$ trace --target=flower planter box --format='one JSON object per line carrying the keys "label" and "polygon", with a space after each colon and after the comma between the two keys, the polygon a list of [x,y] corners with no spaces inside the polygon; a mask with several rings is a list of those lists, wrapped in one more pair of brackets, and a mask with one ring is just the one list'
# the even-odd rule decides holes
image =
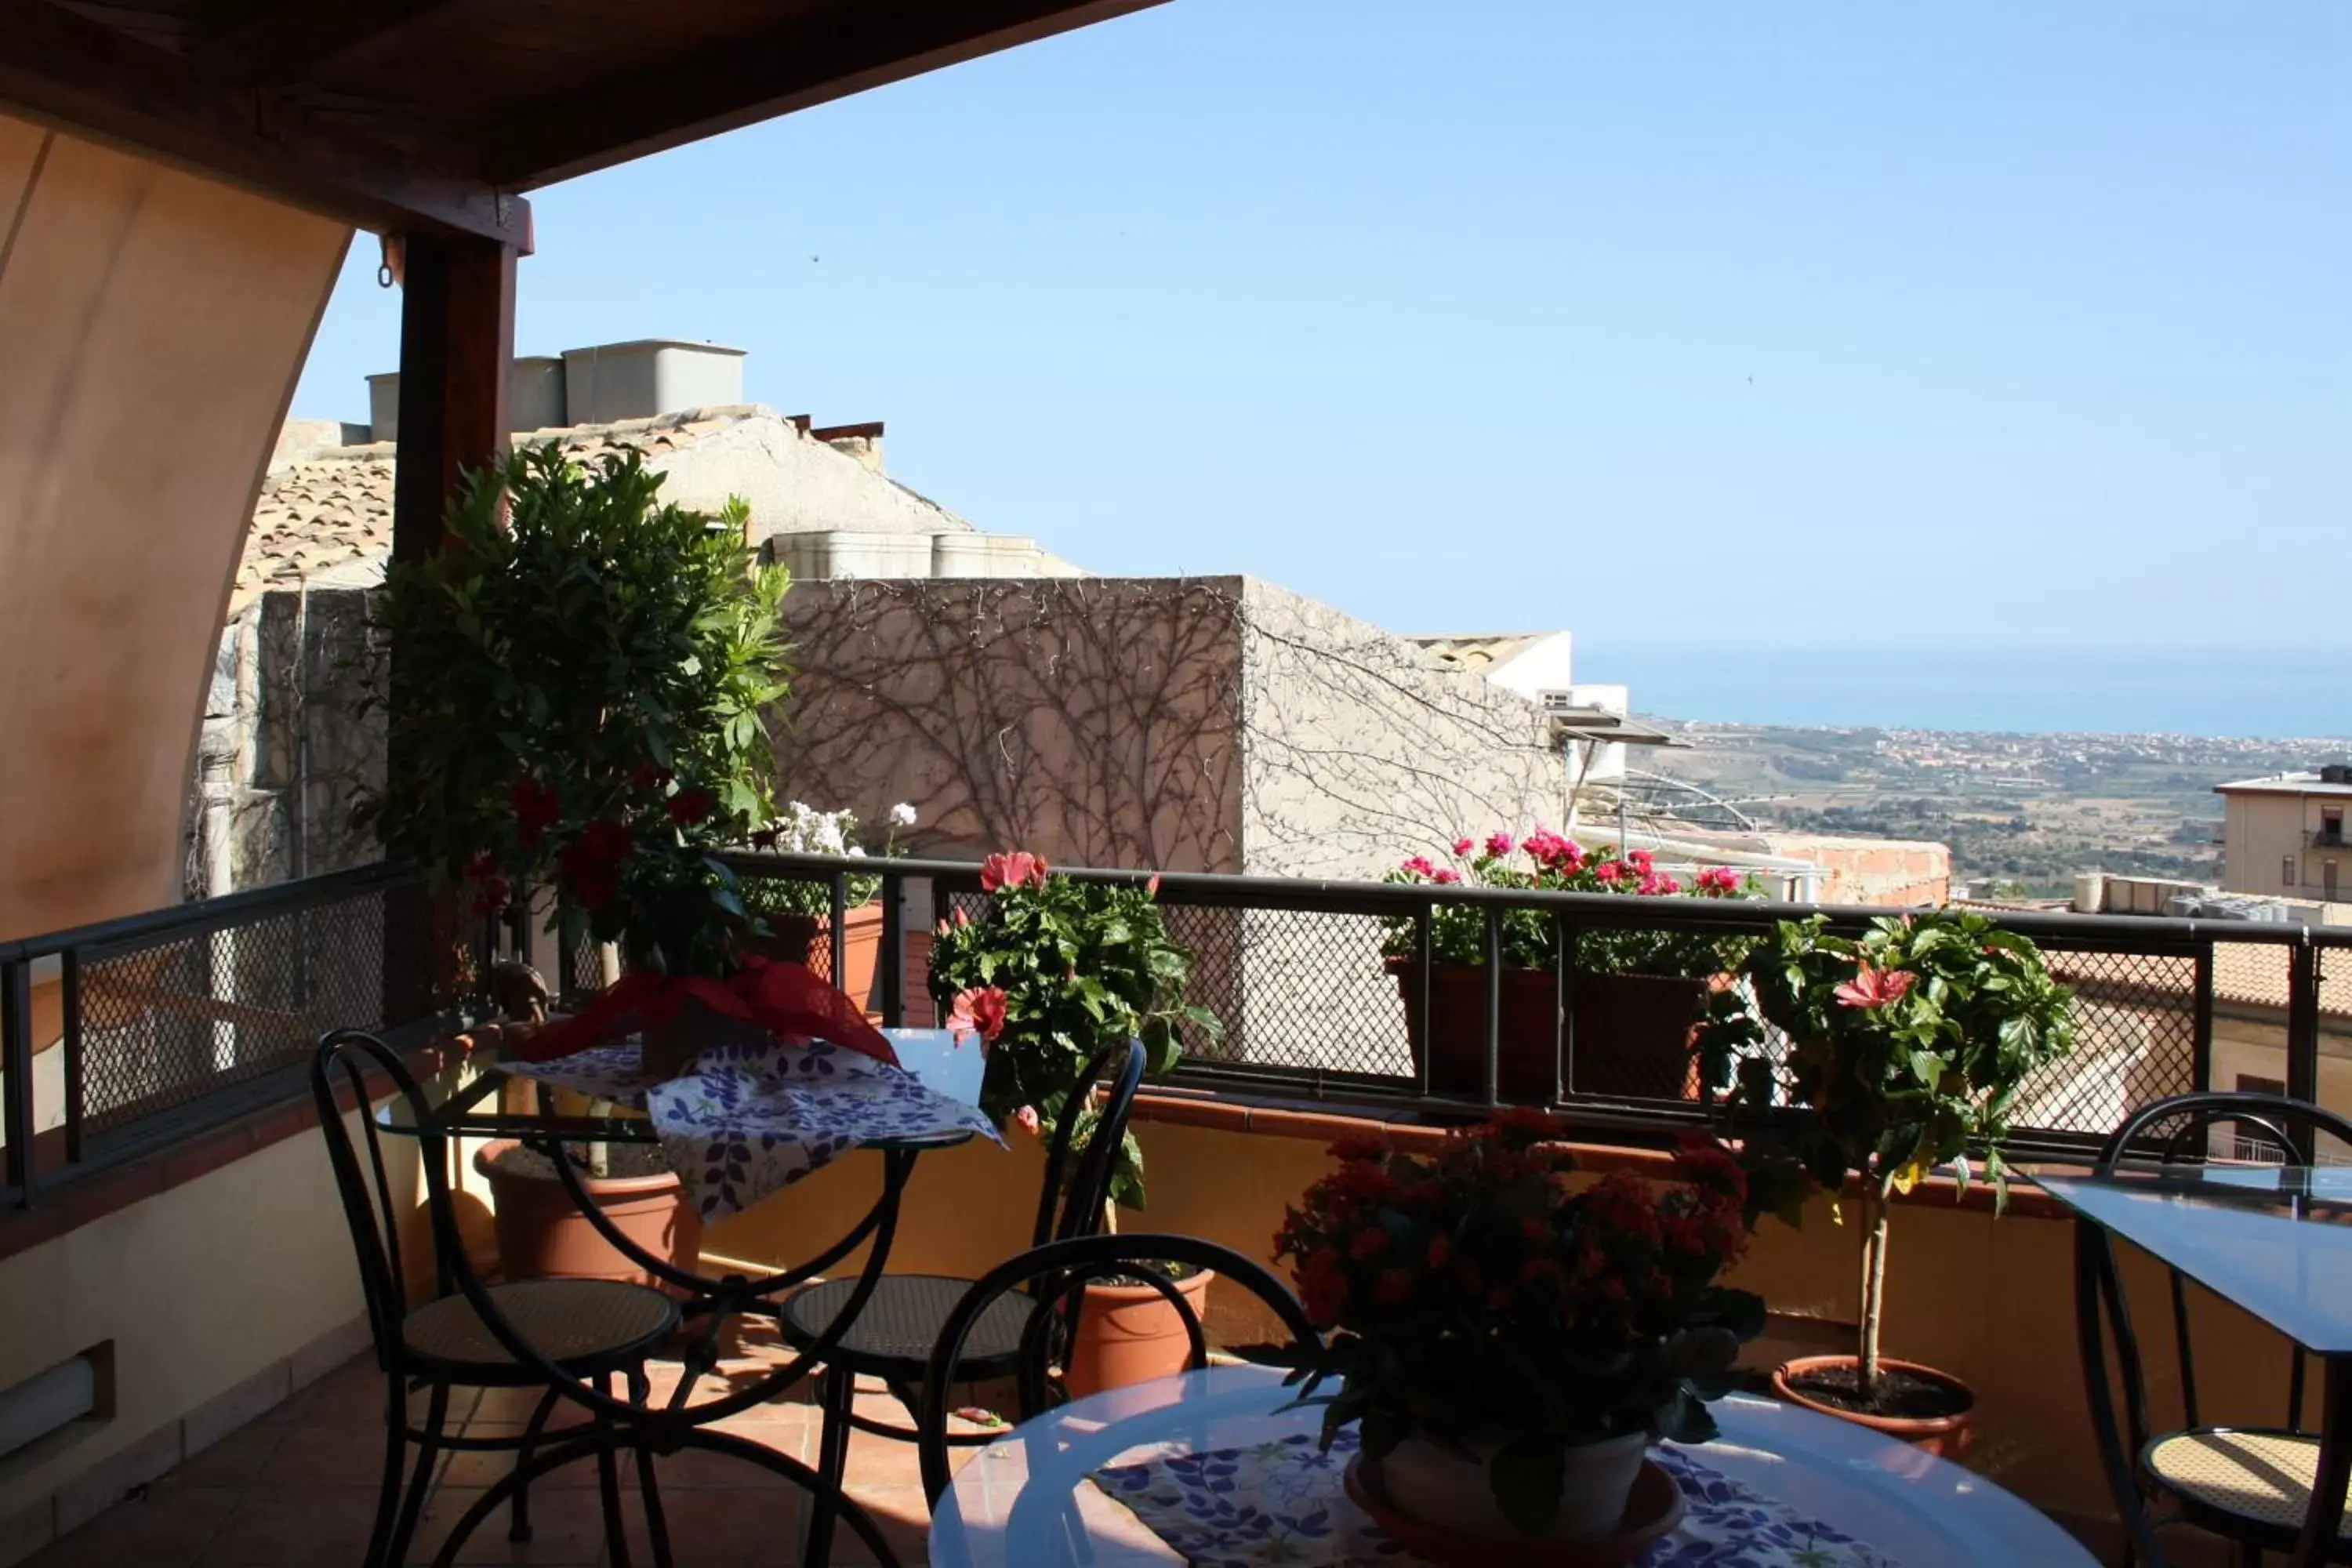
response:
{"label": "flower planter box", "polygon": [[[883,925],[883,908],[877,900],[848,909],[845,917],[842,973],[827,976],[846,994],[857,1001],[869,1021],[878,1026],[884,1018],[877,986]],[[740,945],[746,953],[776,961],[801,964],[824,975],[830,967],[831,917],[773,913],[764,917],[772,933],[768,937],[748,939]]]}
{"label": "flower planter box", "polygon": [[[1711,981],[1680,976],[1593,974],[1580,977],[1574,989],[1575,1058],[1568,1088],[1580,1094],[1664,1099],[1697,1099],[1696,1069],[1690,1052],[1691,1038]],[[1402,995],[1415,1069],[1426,1059],[1433,1093],[1484,1095],[1487,973],[1484,965],[1434,963],[1429,976],[1430,1019],[1423,1023],[1416,967],[1409,959],[1385,961]],[[1507,969],[1502,973],[1498,1075],[1500,1097],[1507,1102],[1542,1104],[1552,1100],[1557,990],[1554,975],[1540,970]]]}

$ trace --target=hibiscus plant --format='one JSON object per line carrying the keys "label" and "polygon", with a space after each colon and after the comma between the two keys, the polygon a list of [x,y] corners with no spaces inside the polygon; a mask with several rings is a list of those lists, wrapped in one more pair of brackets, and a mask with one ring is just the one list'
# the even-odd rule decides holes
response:
{"label": "hibiscus plant", "polygon": [[[1752,1163],[1750,1210],[1772,1209],[1792,1223],[1811,1183],[1837,1195],[1850,1173],[1860,1175],[1864,1284],[1858,1339],[1859,1380],[1865,1393],[1877,1385],[1889,1200],[1947,1164],[1964,1191],[1976,1152],[2000,1203],[2007,1186],[2000,1149],[2017,1096],[2032,1073],[2072,1049],[2071,993],[2053,978],[2033,942],[1966,910],[1944,910],[1874,920],[1859,937],[1832,935],[1826,916],[1779,923],[1746,963],[1743,985],[1717,993],[1696,1042],[1704,1082],[1723,1099]],[[1786,1038],[1785,1058],[1775,1058],[1767,1027]]]}
{"label": "hibiscus plant", "polygon": [[[981,1105],[992,1117],[1051,1138],[1067,1115],[1082,1118],[1074,1133],[1083,1133],[1093,1111],[1079,1090],[1081,1075],[1097,1052],[1133,1038],[1147,1047],[1147,1078],[1163,1078],[1182,1056],[1180,1030],[1213,1043],[1223,1032],[1213,1013],[1182,1000],[1192,954],[1169,938],[1157,898],[1157,877],[1141,885],[1053,876],[1042,857],[1018,852],[989,856],[980,878],[988,903],[976,919],[961,908],[940,921],[929,953],[932,993],[959,1041],[976,1036],[988,1053]],[[1131,1132],[1126,1135],[1114,1169],[1112,1198],[1139,1208],[1145,1201],[1141,1155]]]}
{"label": "hibiscus plant", "polygon": [[520,450],[467,479],[446,515],[447,545],[425,560],[394,562],[372,609],[372,628],[393,656],[392,679],[404,700],[391,708],[386,787],[362,807],[389,850],[467,893],[477,912],[497,914],[520,885],[552,882],[560,893],[566,943],[586,937],[620,943],[632,970],[719,976],[736,968],[734,941],[747,920],[734,877],[718,855],[769,816],[773,756],[763,714],[787,689],[780,607],[787,574],[753,565],[740,500],[713,516],[660,501],[661,479],[631,450],[583,469],[551,443]]}

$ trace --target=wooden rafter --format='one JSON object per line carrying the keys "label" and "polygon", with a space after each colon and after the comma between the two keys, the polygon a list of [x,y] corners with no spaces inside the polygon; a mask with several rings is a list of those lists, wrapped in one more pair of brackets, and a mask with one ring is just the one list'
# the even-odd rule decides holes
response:
{"label": "wooden rafter", "polygon": [[655,70],[615,81],[522,115],[496,130],[478,163],[502,184],[524,189],[571,177],[1029,41],[1150,7],[1158,0],[907,0],[850,6],[815,24],[805,18]]}
{"label": "wooden rafter", "polygon": [[43,0],[0,0],[0,109],[242,184],[366,227],[477,236],[528,250],[531,226],[527,204],[478,179],[437,166],[307,112],[278,98]]}
{"label": "wooden rafter", "polygon": [[353,55],[393,46],[419,25],[449,9],[458,0],[284,0],[204,40],[188,54],[196,64],[236,80],[266,87],[286,87]]}

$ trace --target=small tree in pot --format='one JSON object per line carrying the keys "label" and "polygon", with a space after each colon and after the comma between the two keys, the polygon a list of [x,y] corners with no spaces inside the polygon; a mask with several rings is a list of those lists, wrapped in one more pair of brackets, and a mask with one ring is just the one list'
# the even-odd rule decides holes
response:
{"label": "small tree in pot", "polygon": [[[1858,939],[1831,935],[1825,917],[1779,924],[1746,964],[1747,992],[1718,993],[1697,1040],[1703,1075],[1748,1136],[1752,1207],[1775,1210],[1792,1224],[1813,1182],[1835,1195],[1850,1173],[1860,1175],[1863,1284],[1856,1355],[1784,1367],[1780,1378],[1797,1395],[1857,1417],[1923,1420],[1932,1429],[1905,1434],[1952,1448],[1962,1440],[1953,1426],[1973,1402],[1956,1379],[1881,1361],[1880,1347],[1891,1200],[1944,1164],[1967,1186],[1971,1150],[1980,1152],[1999,1205],[2007,1190],[2000,1149],[2018,1093],[2033,1072],[2072,1049],[2071,994],[2053,978],[2032,942],[1968,911],[1942,910],[1876,921]],[[1787,1037],[1785,1092],[1763,1024]],[[1766,1115],[1785,1100],[1808,1112],[1794,1122]]]}
{"label": "small tree in pot", "polygon": [[[754,571],[738,502],[715,517],[659,501],[660,479],[631,451],[584,470],[551,445],[520,451],[468,479],[447,516],[448,546],[426,560],[394,563],[372,613],[373,628],[393,649],[400,700],[390,711],[386,787],[362,808],[392,855],[415,862],[487,916],[504,909],[517,885],[555,885],[564,941],[618,942],[634,972],[721,977],[735,970],[745,918],[733,875],[717,855],[768,815],[772,754],[761,713],[786,689],[779,608],[787,580],[782,570]],[[501,1201],[499,1207],[509,1272],[630,1272],[598,1237],[509,1237],[509,1216],[540,1211],[550,1226],[584,1226],[562,1201]],[[590,1169],[625,1184],[656,1251],[692,1245],[683,1205],[646,1188],[665,1176],[657,1163],[628,1178],[592,1147]],[[531,1161],[517,1149],[490,1168],[524,1182]]]}

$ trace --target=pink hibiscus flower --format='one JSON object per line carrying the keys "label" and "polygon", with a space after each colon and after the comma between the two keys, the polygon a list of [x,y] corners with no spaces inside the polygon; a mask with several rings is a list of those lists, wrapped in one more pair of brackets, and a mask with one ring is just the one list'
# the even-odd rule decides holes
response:
{"label": "pink hibiscus flower", "polygon": [[1906,994],[1917,978],[1914,972],[1875,969],[1865,963],[1859,964],[1854,980],[1837,984],[1833,993],[1841,1005],[1850,1008],[1876,1009],[1894,1005]]}

